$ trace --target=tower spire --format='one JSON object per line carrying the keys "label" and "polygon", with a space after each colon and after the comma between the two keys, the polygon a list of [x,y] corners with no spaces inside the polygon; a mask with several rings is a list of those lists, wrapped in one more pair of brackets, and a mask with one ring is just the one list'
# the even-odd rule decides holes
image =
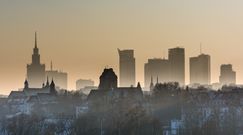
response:
{"label": "tower spire", "polygon": [[37,32],[35,32],[35,48],[37,48]]}
{"label": "tower spire", "polygon": [[153,79],[152,75],[151,77],[150,90],[153,90],[154,88]]}

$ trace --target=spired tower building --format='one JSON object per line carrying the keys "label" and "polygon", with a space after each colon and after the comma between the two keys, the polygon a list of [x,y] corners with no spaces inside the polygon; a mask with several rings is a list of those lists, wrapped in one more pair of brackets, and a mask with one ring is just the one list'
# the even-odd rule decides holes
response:
{"label": "spired tower building", "polygon": [[27,65],[27,78],[29,85],[29,87],[35,88],[42,87],[42,85],[45,80],[45,65],[40,63],[40,58],[39,49],[37,47],[37,33],[35,33],[35,46],[33,50],[32,59],[32,63]]}

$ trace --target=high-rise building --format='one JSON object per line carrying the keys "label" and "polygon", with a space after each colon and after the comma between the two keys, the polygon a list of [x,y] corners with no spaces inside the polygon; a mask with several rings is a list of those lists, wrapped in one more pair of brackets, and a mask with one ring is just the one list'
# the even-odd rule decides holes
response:
{"label": "high-rise building", "polygon": [[210,60],[210,56],[205,54],[202,54],[196,57],[191,57],[190,60],[190,84],[192,84],[209,85],[211,82],[211,70],[210,65],[211,67]]}
{"label": "high-rise building", "polygon": [[236,84],[236,73],[237,72],[233,71],[232,66],[231,64],[224,64],[222,65],[221,66],[220,71],[220,75],[219,80],[222,85],[227,85]]}
{"label": "high-rise building", "polygon": [[29,86],[32,87],[41,87],[43,83],[45,80],[45,65],[40,63],[40,57],[39,50],[37,46],[37,35],[35,32],[35,46],[33,50],[32,61],[32,63],[27,65],[27,79],[29,83]]}
{"label": "high-rise building", "polygon": [[180,85],[184,85],[185,83],[185,52],[184,48],[182,48],[176,47],[178,48],[173,48],[169,49],[169,54],[170,70],[170,81],[174,82],[178,82]]}
{"label": "high-rise building", "polygon": [[169,61],[166,59],[154,58],[156,59],[148,59],[148,61],[149,62],[145,63],[144,70],[144,78],[145,82],[144,85],[147,90],[150,86],[151,80],[151,78],[157,78],[159,82],[164,83],[164,82],[168,82],[169,80],[169,75],[170,77],[169,70],[170,72],[169,67]]}
{"label": "high-rise building", "polygon": [[135,65],[134,50],[122,50],[118,49],[119,57],[119,70],[120,74],[119,81],[119,85],[122,87],[135,86]]}
{"label": "high-rise building", "polygon": [[56,87],[60,89],[67,89],[68,74],[66,72],[62,72],[57,70],[53,70],[52,61],[51,63],[51,69],[47,71],[46,72],[46,77],[51,78],[55,81]]}
{"label": "high-rise building", "polygon": [[94,81],[89,79],[90,80],[84,79],[80,79],[76,81],[76,90],[78,90],[82,89],[86,87],[93,87],[94,85]]}

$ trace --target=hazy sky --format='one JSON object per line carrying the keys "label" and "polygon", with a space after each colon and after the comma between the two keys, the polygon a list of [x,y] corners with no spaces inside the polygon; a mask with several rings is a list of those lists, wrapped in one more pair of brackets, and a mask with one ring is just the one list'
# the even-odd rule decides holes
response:
{"label": "hazy sky", "polygon": [[203,45],[203,52],[211,55],[212,67],[212,82],[218,81],[220,63],[232,63],[234,68],[237,72],[237,83],[243,83],[243,0],[0,0],[0,93],[7,94],[11,91],[23,87],[23,83],[26,75],[26,64],[31,62],[32,49],[34,45],[34,32],[38,30],[38,45],[40,50],[42,63],[45,63],[48,69],[52,59],[55,68],[68,72],[69,76],[69,89],[75,88],[75,81],[80,78],[94,79],[98,84],[98,78],[105,66],[113,67],[118,75],[118,57],[117,48],[124,49],[130,48],[135,49],[137,81],[143,82],[143,75],[144,63],[150,58],[167,56],[167,50],[172,47],[181,46],[186,48],[186,65],[187,83],[189,79],[188,66],[188,57],[199,55],[199,47],[200,41]]}

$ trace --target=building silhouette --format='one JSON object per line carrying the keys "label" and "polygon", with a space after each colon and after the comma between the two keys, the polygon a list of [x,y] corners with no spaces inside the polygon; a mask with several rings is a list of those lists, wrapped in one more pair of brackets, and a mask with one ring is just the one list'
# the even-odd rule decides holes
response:
{"label": "building silhouette", "polygon": [[155,58],[153,59],[148,59],[148,61],[149,62],[145,63],[144,70],[144,83],[145,81],[144,85],[146,89],[150,88],[151,78],[157,78],[159,82],[163,83],[165,82],[169,82],[170,74],[169,61],[166,59]]}
{"label": "building silhouette", "polygon": [[136,87],[131,86],[129,87],[118,87],[117,84],[117,76],[113,70],[112,68],[107,69],[106,67],[100,77],[100,81],[98,89],[94,90],[91,90],[88,96],[88,102],[92,104],[93,102],[97,102],[94,104],[100,104],[97,106],[104,106],[104,104],[109,103],[117,102],[118,99],[126,101],[134,101],[138,102],[142,101],[143,98],[143,94],[142,89],[140,83],[138,83]]}
{"label": "building silhouette", "polygon": [[232,66],[231,64],[223,64],[222,66],[221,64],[220,71],[220,75],[219,80],[222,85],[235,85],[236,83],[236,73],[237,72],[233,71]]}
{"label": "building silhouette", "polygon": [[119,57],[119,69],[120,75],[119,84],[121,87],[134,86],[135,84],[135,65],[134,50],[122,50],[118,49]]}
{"label": "building silhouette", "polygon": [[55,82],[57,88],[62,89],[67,89],[68,74],[66,72],[62,72],[57,70],[53,70],[53,66],[51,61],[51,66],[50,70],[47,70],[46,73],[46,77],[52,78]]}
{"label": "building silhouette", "polygon": [[170,81],[174,82],[178,82],[180,85],[184,85],[185,83],[185,52],[184,48],[176,47],[178,48],[173,48],[169,49],[169,54],[170,70]]}
{"label": "building silhouette", "polygon": [[93,87],[94,85],[94,81],[90,79],[89,80],[85,79],[80,79],[76,81],[76,90],[78,90],[82,89],[86,87]]}
{"label": "building silhouette", "polygon": [[15,98],[19,97],[29,99],[27,98],[34,97],[38,97],[42,96],[43,98],[43,96],[48,98],[48,97],[52,96],[56,96],[57,94],[57,93],[54,81],[52,79],[51,84],[47,78],[46,83],[43,83],[43,86],[39,88],[33,88],[29,86],[29,82],[26,80],[25,79],[24,86],[24,87],[22,91],[11,91],[11,94],[10,92],[9,97]]}
{"label": "building silhouette", "polygon": [[30,87],[36,87],[34,88],[41,87],[42,85],[42,84],[45,80],[45,65],[40,63],[40,57],[39,50],[37,46],[37,33],[35,33],[35,45],[33,50],[32,59],[32,63],[27,65],[27,79]]}
{"label": "building silhouette", "polygon": [[104,70],[101,76],[100,75],[100,80],[99,89],[104,90],[110,90],[118,87],[117,78],[117,77],[112,68],[108,68],[110,69],[104,69]]}
{"label": "building silhouette", "polygon": [[190,60],[190,83],[191,85],[195,84],[204,85],[209,85],[211,82],[211,70],[210,65],[211,67],[210,60],[210,56],[205,54],[200,54],[199,56],[195,57],[191,57]]}

